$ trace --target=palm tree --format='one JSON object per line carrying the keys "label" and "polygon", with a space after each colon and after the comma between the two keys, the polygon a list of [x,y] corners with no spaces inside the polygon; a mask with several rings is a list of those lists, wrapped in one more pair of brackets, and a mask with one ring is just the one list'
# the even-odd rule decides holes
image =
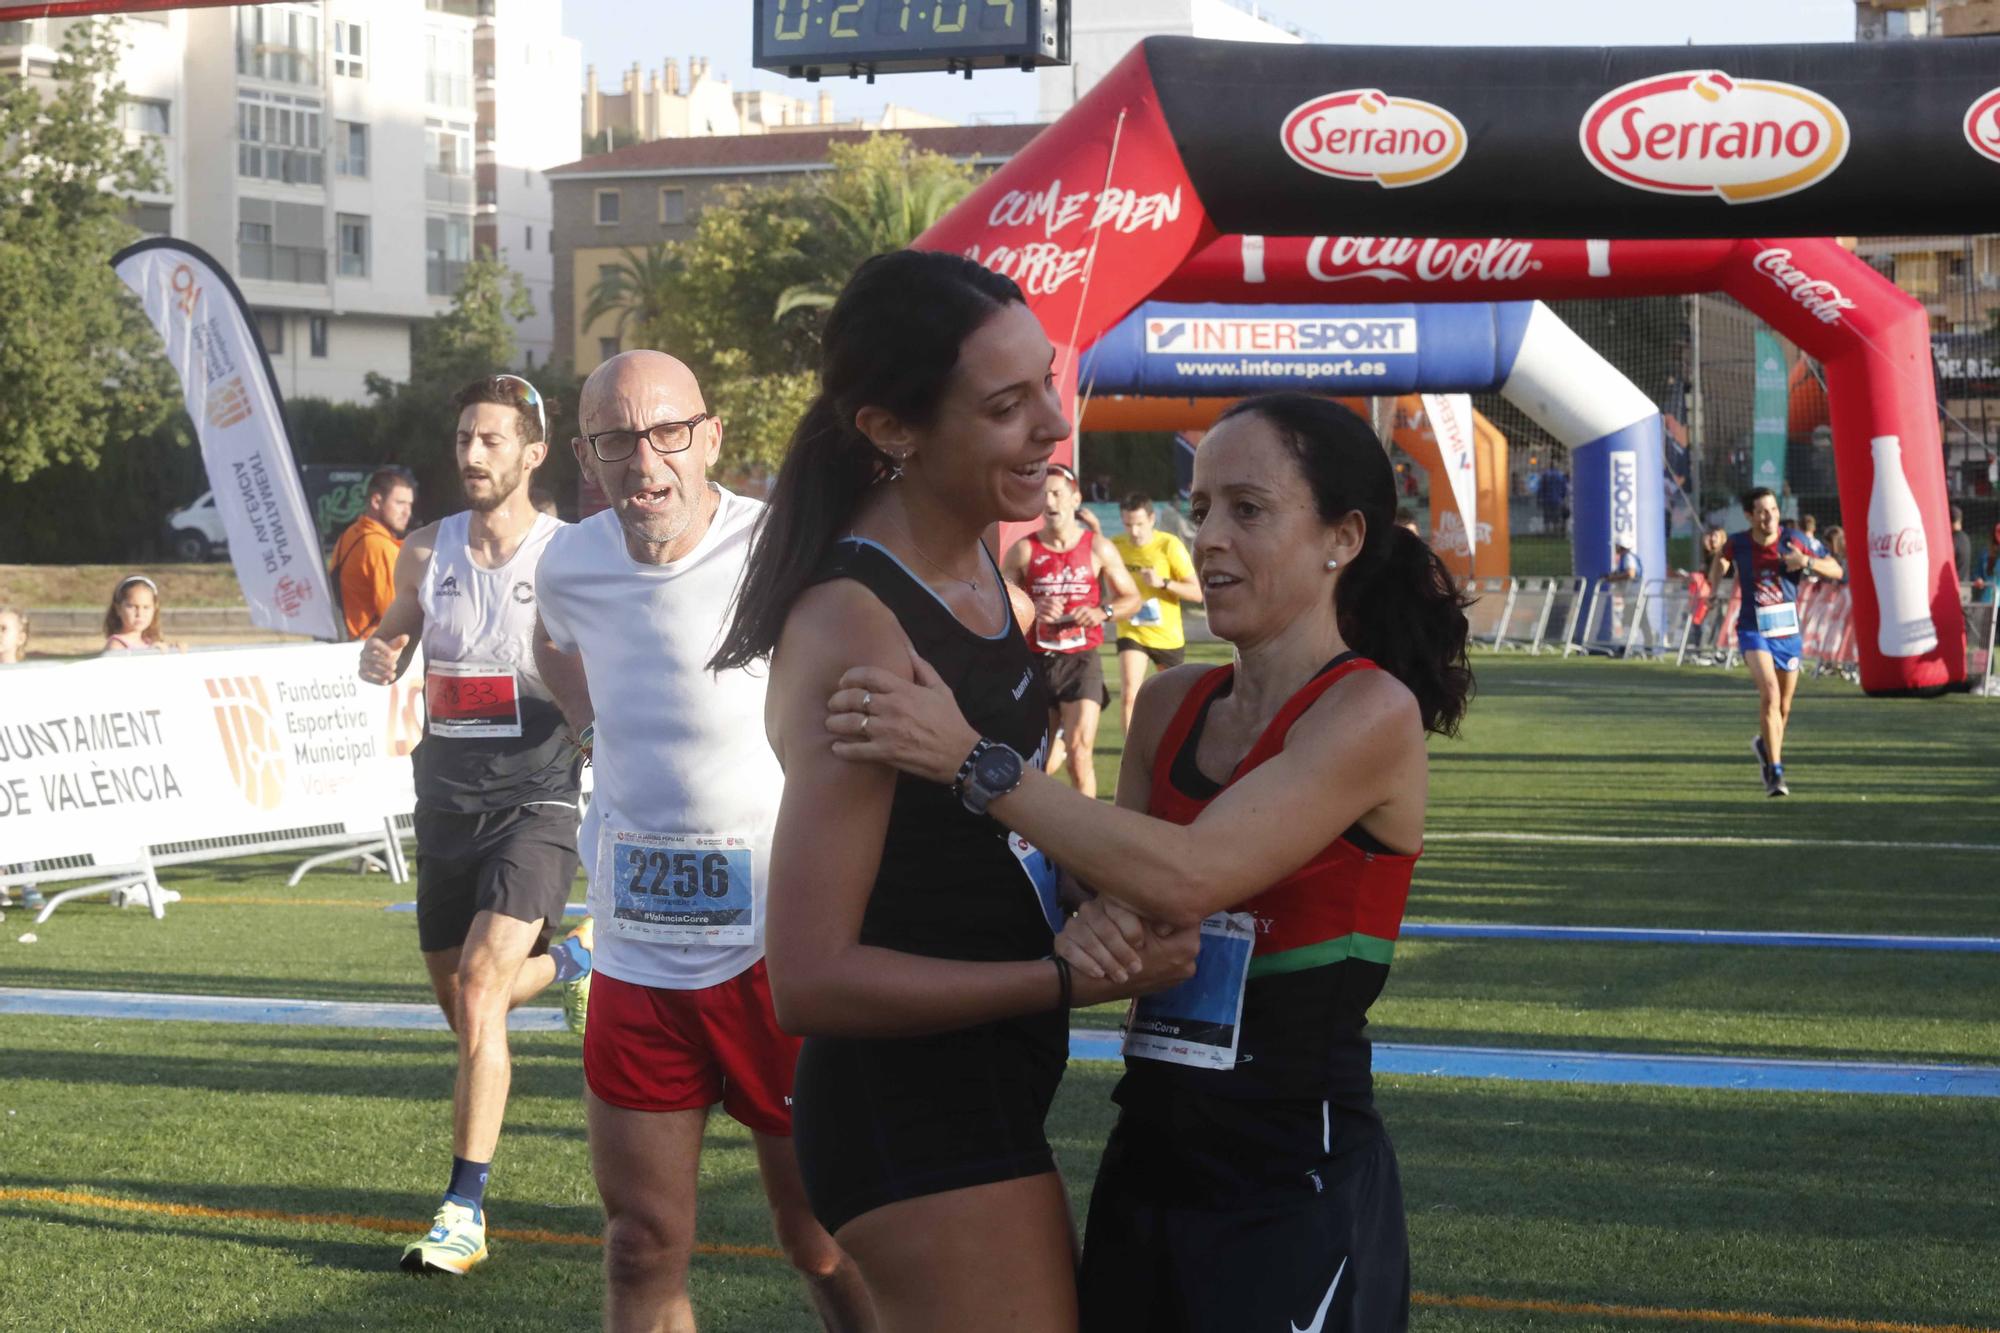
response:
{"label": "palm tree", "polygon": [[811,234],[810,255],[820,275],[812,281],[787,287],[779,296],[773,316],[774,323],[794,310],[829,308],[854,268],[871,255],[906,248],[970,192],[973,182],[966,170],[934,153],[911,154],[907,139],[887,135],[844,154],[837,148],[835,176],[818,201],[822,225]]}
{"label": "palm tree", "polygon": [[615,332],[622,346],[635,326],[643,335],[660,327],[670,307],[676,267],[667,243],[661,241],[642,251],[624,248],[619,262],[601,267],[582,317],[586,330],[606,315],[616,315]]}

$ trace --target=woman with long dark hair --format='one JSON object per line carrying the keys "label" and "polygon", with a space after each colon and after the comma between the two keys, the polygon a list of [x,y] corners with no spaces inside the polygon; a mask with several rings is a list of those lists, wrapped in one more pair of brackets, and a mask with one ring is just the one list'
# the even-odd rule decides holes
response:
{"label": "woman with long dark hair", "polygon": [[[983,733],[1001,740],[1015,781],[1046,744],[1047,699],[983,534],[994,522],[1039,516],[1047,461],[1069,430],[1051,381],[1052,347],[1012,282],[957,256],[902,251],[865,262],[831,310],[824,333],[820,392],[794,434],[714,667],[739,667],[771,657],[766,729],[786,774],[768,881],[767,957],[779,1023],[805,1038],[794,1082],[794,1146],[815,1213],[861,1268],[885,1330],[1070,1330],[1076,1326],[1073,1231],[1043,1122],[1066,1063],[1068,1007],[1170,986],[1190,975],[1199,940],[1185,931],[1119,977],[1078,975],[1050,950],[1063,913],[1049,861],[985,815],[979,797],[832,755],[823,712],[843,670],[861,661],[908,685],[918,656]],[[1005,790],[1007,773],[994,771],[984,792]]]}
{"label": "woman with long dark hair", "polygon": [[[1081,1273],[1082,1326],[1094,1330],[1400,1330],[1408,1324],[1409,1268],[1396,1158],[1374,1106],[1366,1013],[1385,981],[1423,833],[1427,794],[1426,735],[1455,733],[1472,691],[1462,599],[1445,567],[1419,538],[1397,526],[1394,476],[1375,433],[1354,414],[1324,399],[1281,393],[1248,400],[1227,411],[1195,454],[1193,554],[1213,631],[1235,647],[1231,666],[1182,665],[1149,681],[1138,698],[1113,809],[1033,772],[988,808],[1096,891],[1058,941],[1082,977],[1139,966],[1160,938],[1151,923],[1204,935],[1196,977],[1139,1002],[1127,1023],[1126,1074],[1114,1095],[1121,1108],[1094,1190]],[[968,753],[993,742],[920,667],[914,683],[866,666],[848,673],[828,705],[838,754],[951,783]]]}

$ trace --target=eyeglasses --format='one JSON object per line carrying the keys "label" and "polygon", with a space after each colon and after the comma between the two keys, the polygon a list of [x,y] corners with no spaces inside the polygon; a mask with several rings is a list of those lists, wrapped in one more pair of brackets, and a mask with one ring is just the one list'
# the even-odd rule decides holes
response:
{"label": "eyeglasses", "polygon": [[541,428],[541,436],[545,441],[548,433],[546,413],[541,395],[531,383],[522,377],[507,373],[493,375],[494,382],[508,382],[519,385],[522,391],[521,401],[535,409]]}
{"label": "eyeglasses", "polygon": [[660,455],[670,455],[685,451],[692,446],[695,426],[709,419],[709,414],[703,413],[686,420],[656,423],[641,430],[617,429],[585,436],[593,453],[600,461],[611,462],[623,461],[633,456],[642,437]]}

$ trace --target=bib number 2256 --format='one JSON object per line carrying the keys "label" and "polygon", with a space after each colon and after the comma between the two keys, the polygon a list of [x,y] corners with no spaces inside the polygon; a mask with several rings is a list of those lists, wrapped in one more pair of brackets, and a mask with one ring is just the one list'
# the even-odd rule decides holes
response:
{"label": "bib number 2256", "polygon": [[607,859],[614,908],[609,928],[621,934],[652,941],[728,945],[755,943],[756,933],[753,889],[754,851],[744,837],[661,834],[628,829],[611,830],[601,854]]}

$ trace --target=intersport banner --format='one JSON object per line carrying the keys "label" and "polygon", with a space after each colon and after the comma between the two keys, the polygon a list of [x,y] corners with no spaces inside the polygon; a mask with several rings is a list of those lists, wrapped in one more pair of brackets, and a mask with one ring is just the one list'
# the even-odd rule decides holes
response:
{"label": "intersport banner", "polygon": [[142,241],[113,256],[114,271],[140,298],[183,385],[186,410],[195,424],[206,470],[227,534],[231,559],[255,624],[335,642],[346,637],[332,603],[316,530],[288,440],[280,400],[265,353],[252,328],[247,307],[233,281],[204,251],[183,241],[161,237]]}
{"label": "intersport banner", "polygon": [[421,662],[390,688],[367,685],[356,678],[357,648],[350,644],[255,647],[177,654],[122,654],[73,664],[11,668],[0,696],[0,865],[93,852],[100,863],[132,861],[147,846],[205,838],[256,834],[347,821],[374,821],[414,809],[410,752],[422,735]]}

